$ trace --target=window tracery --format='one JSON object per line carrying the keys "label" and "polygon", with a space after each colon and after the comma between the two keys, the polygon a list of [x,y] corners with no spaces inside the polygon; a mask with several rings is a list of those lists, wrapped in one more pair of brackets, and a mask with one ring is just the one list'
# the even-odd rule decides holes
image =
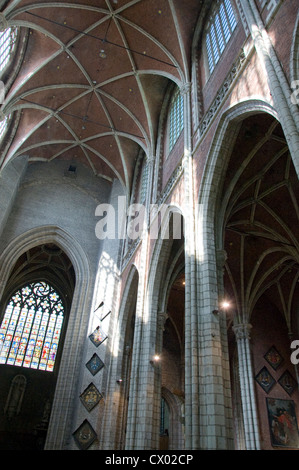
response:
{"label": "window tracery", "polygon": [[64,318],[64,307],[62,301],[56,291],[45,282],[33,282],[21,288],[14,293],[10,299],[6,308],[0,329],[0,364],[5,364],[47,371],[53,371]]}

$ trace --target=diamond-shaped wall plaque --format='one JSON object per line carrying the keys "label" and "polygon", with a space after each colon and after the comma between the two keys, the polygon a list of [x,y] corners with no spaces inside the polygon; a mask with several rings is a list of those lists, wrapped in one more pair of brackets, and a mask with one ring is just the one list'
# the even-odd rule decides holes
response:
{"label": "diamond-shaped wall plaque", "polygon": [[297,386],[297,383],[293,377],[287,369],[281,376],[278,381],[279,383],[290,396],[291,396]]}
{"label": "diamond-shaped wall plaque", "polygon": [[97,436],[94,430],[88,421],[89,420],[85,420],[77,430],[73,433],[73,437],[74,437],[76,443],[81,450],[85,450],[89,448],[90,446],[95,440]]}
{"label": "diamond-shaped wall plaque", "polygon": [[91,373],[92,375],[96,375],[104,366],[104,364],[103,362],[96,353],[95,353],[87,363],[86,366]]}
{"label": "diamond-shaped wall plaque", "polygon": [[101,394],[98,390],[93,383],[91,383],[80,396],[81,401],[87,410],[90,411],[97,405],[102,398]]}
{"label": "diamond-shaped wall plaque", "polygon": [[98,326],[89,337],[90,339],[97,348],[102,342],[104,342],[107,337],[101,326]]}
{"label": "diamond-shaped wall plaque", "polygon": [[267,367],[264,366],[256,376],[255,379],[263,389],[264,391],[268,393],[272,388],[276,382],[268,370]]}
{"label": "diamond-shaped wall plaque", "polygon": [[274,370],[277,370],[280,365],[282,364],[283,360],[283,358],[274,346],[272,346],[267,352],[264,357]]}

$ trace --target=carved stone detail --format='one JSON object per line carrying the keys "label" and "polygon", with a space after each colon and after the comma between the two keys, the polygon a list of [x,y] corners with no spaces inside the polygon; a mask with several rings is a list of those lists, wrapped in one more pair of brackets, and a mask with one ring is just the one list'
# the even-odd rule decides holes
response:
{"label": "carved stone detail", "polygon": [[250,331],[252,327],[252,325],[250,324],[239,324],[232,327],[235,334],[237,341],[244,339],[250,339]]}

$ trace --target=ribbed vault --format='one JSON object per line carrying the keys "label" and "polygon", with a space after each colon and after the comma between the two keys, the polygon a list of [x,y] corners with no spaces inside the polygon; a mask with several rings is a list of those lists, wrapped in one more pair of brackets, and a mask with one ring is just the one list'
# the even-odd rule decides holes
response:
{"label": "ribbed vault", "polygon": [[9,25],[29,29],[28,42],[21,69],[1,108],[5,115],[20,110],[21,117],[12,145],[5,157],[5,161],[22,154],[28,154],[31,161],[37,160],[44,161],[59,159],[82,162],[92,168],[94,174],[112,180],[117,177],[122,183],[126,192],[130,190],[135,161],[141,147],[147,155],[155,155],[155,149],[159,116],[167,83],[171,80],[180,85],[189,80],[192,35],[201,7],[201,2],[181,0],[118,0],[52,1],[34,2],[26,0],[10,0],[2,11]]}
{"label": "ribbed vault", "polygon": [[284,318],[290,332],[292,328],[292,318],[295,314],[298,303],[299,287],[299,234],[298,230],[299,206],[299,191],[298,180],[284,135],[279,123],[270,116],[260,114],[244,120],[236,140],[224,182],[220,211],[219,216],[225,220],[224,244],[227,255],[225,283],[226,290],[236,301],[236,308],[240,321],[249,321],[251,313],[262,296],[278,308]]}

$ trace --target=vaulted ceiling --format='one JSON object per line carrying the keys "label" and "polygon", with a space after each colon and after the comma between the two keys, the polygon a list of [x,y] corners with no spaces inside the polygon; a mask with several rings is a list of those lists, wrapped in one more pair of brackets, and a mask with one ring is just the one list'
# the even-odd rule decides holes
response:
{"label": "vaulted ceiling", "polygon": [[284,318],[289,331],[296,327],[299,293],[299,232],[298,228],[299,208],[299,188],[298,179],[283,131],[279,123],[269,115],[260,114],[245,119],[238,133],[224,181],[218,215],[220,220],[224,220],[224,244],[227,255],[225,275],[225,289],[236,303],[235,307],[240,320],[248,321],[257,303],[261,299],[275,306]]}
{"label": "vaulted ceiling", "polygon": [[81,162],[89,166],[95,174],[111,180],[118,178],[123,184],[125,191],[130,191],[135,161],[141,148],[147,155],[155,155],[158,122],[166,88],[170,80],[180,84],[190,80],[190,58],[194,30],[200,11],[202,2],[197,0],[68,0],[56,2],[50,1],[10,0],[2,10],[8,23],[29,31],[27,45],[21,68],[2,108],[6,115],[16,110],[21,113],[19,125],[6,159],[23,154],[29,155],[30,161],[47,161],[58,159]]}
{"label": "vaulted ceiling", "polygon": [[[136,159],[141,149],[148,155],[155,155],[159,120],[161,108],[169,81],[175,82],[179,85],[190,81],[190,67],[193,36],[201,10],[211,5],[210,1],[188,0],[79,0],[50,1],[8,0],[1,9],[10,26],[19,26],[23,32],[29,32],[21,67],[1,109],[7,115],[20,112],[20,120],[10,148],[5,157],[7,161],[19,155],[29,154],[29,161],[50,161],[56,159],[87,165],[95,175],[111,180],[118,177],[126,192],[130,192]],[[297,259],[298,243],[298,183],[293,170],[284,137],[279,126],[263,118],[245,122],[238,136],[224,183],[221,213],[225,220],[225,247],[228,254],[227,273],[232,288],[242,293],[241,303],[246,298],[253,305],[260,291],[275,292],[286,317],[290,318],[290,297],[282,295],[282,285],[295,286],[298,279]],[[291,288],[292,299],[298,290]],[[248,290],[244,290],[245,281],[249,281]],[[292,282],[287,279],[293,273]],[[285,211],[286,204],[291,211]]]}

